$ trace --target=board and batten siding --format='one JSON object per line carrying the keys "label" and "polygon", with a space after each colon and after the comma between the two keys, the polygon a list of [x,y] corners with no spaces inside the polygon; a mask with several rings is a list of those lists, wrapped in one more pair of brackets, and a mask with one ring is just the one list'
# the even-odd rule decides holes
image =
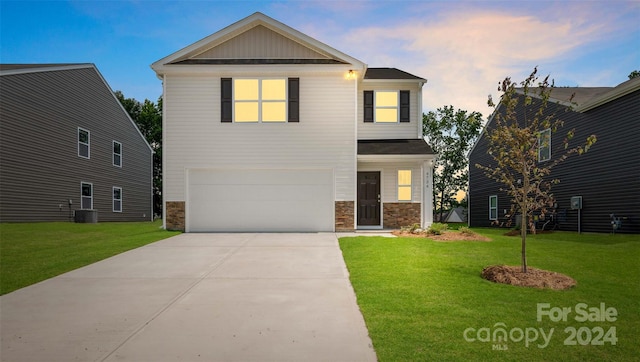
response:
{"label": "board and batten siding", "polygon": [[[420,134],[422,121],[422,116],[420,108],[420,99],[421,89],[417,83],[397,82],[388,82],[380,83],[366,82],[360,84],[357,97],[358,107],[358,116],[357,120],[358,134],[358,139],[364,140],[375,139],[416,139],[420,138]],[[364,122],[364,90],[381,91],[393,91],[410,90],[410,122],[390,123],[386,123]]]}
{"label": "board and batten siding", "polygon": [[231,39],[192,57],[195,59],[329,59],[326,55],[321,54],[272,30],[264,26],[259,25]]}
{"label": "board and batten siding", "polygon": [[[185,201],[185,170],[195,168],[208,169],[333,169],[335,177],[335,200],[354,200],[356,142],[354,121],[355,113],[353,97],[354,91],[354,82],[345,79],[343,73],[317,74],[292,74],[283,72],[282,78],[300,77],[300,123],[221,123],[220,118],[220,79],[229,75],[217,75],[185,76],[165,75],[164,132],[164,153],[165,201]],[[243,73],[241,77],[259,77],[264,75]]]}
{"label": "board and batten siding", "polygon": [[[68,200],[72,200],[71,210],[80,209],[81,182],[93,183],[93,208],[98,211],[98,221],[143,221],[152,219],[152,153],[149,147],[94,68],[89,67],[80,69],[48,71],[0,76],[0,111],[2,115],[0,130],[0,221],[5,222],[65,221],[70,219]],[[90,159],[78,157],[78,127],[90,131]],[[113,186],[122,188],[122,212],[112,213],[112,190]],[[113,140],[122,143],[122,167],[113,166],[112,161]]]}
{"label": "board and batten siding", "polygon": [[[579,142],[583,142],[590,134],[597,135],[597,141],[589,151],[583,155],[571,157],[553,169],[552,177],[560,179],[560,183],[552,187],[552,192],[557,200],[559,229],[577,232],[578,212],[571,209],[570,200],[572,196],[583,196],[583,208],[581,212],[581,230],[587,232],[612,232],[610,214],[627,218],[622,221],[622,228],[616,232],[629,233],[640,233],[640,149],[637,145],[640,138],[640,90],[629,94],[583,113],[570,111],[565,113],[559,106],[550,104],[549,112],[556,110],[566,123],[552,137],[552,160],[556,159],[564,151],[563,140],[568,130],[575,129],[575,135],[568,147],[573,147]],[[499,191],[500,186],[485,176],[474,164],[489,164],[493,161],[488,154],[486,138],[482,136],[470,155],[469,190],[469,222],[471,227],[492,225],[488,218],[488,195],[498,195],[498,215],[503,222],[504,210],[510,210],[509,196]]]}

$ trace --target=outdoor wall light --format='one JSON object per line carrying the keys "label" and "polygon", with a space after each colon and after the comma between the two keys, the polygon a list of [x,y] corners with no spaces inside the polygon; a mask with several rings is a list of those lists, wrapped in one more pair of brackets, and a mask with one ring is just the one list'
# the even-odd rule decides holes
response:
{"label": "outdoor wall light", "polygon": [[346,79],[355,79],[356,77],[356,75],[354,71],[353,70],[349,70],[346,76]]}

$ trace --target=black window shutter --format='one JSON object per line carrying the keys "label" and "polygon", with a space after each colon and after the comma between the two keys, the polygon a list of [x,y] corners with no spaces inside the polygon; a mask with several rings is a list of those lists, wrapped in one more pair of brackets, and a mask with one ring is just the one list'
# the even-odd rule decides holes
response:
{"label": "black window shutter", "polygon": [[373,122],[374,120],[374,92],[372,91],[364,91],[364,122]]}
{"label": "black window shutter", "polygon": [[299,78],[288,78],[288,122],[300,122],[299,115]]}
{"label": "black window shutter", "polygon": [[221,122],[232,122],[233,109],[232,104],[232,78],[222,78],[221,81]]}
{"label": "black window shutter", "polygon": [[410,122],[410,91],[400,91],[400,122]]}

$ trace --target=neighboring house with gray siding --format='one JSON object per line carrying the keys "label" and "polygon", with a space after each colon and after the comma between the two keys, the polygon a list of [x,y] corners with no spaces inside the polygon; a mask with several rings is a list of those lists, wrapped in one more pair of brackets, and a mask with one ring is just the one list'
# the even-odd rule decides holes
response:
{"label": "neighboring house with gray siding", "polygon": [[132,120],[123,108],[94,64],[0,64],[0,222],[72,221],[75,210],[97,210],[98,221],[152,221],[152,150]]}
{"label": "neighboring house with gray siding", "polygon": [[[575,129],[575,136],[571,142],[583,142],[592,134],[597,135],[597,141],[586,154],[573,156],[553,168],[551,177],[560,179],[560,183],[551,188],[556,201],[556,208],[552,210],[553,218],[548,217],[537,225],[541,226],[548,221],[547,227],[555,227],[560,230],[577,231],[579,222],[583,232],[612,232],[611,213],[622,222],[616,233],[640,233],[640,149],[637,144],[640,137],[640,78],[634,78],[615,87],[599,87],[553,88],[547,112],[562,117],[565,125],[553,134],[549,148],[542,149],[545,155],[540,162],[552,162],[564,152],[563,140],[568,130]],[[510,198],[503,192],[499,192],[501,185],[486,177],[476,164],[488,165],[492,163],[491,156],[487,154],[488,141],[483,133],[470,153],[469,186],[469,225],[473,227],[484,227],[504,223],[510,206]],[[582,208],[579,213],[570,203],[573,196],[582,196]],[[570,111],[562,101],[568,100],[571,94],[575,94],[573,101],[578,104]],[[522,118],[523,110],[521,106],[516,109],[517,114]],[[486,127],[493,127],[492,116]]]}

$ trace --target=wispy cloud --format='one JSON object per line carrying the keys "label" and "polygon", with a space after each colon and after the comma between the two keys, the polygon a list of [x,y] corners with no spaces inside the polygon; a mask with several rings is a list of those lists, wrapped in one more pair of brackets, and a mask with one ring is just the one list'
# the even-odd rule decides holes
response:
{"label": "wispy cloud", "polygon": [[[424,101],[425,111],[451,104],[458,108],[480,111],[486,116],[491,112],[486,105],[488,93],[495,94],[498,81],[507,76],[512,76],[514,80],[522,79],[537,65],[563,64],[578,49],[611,35],[611,24],[598,13],[577,11],[573,16],[560,19],[552,19],[506,11],[458,10],[440,15],[436,21],[414,20],[392,26],[366,26],[354,28],[343,35],[340,41],[348,52],[372,66],[394,66],[426,78],[430,81],[424,88]],[[540,69],[546,73],[553,72],[561,69]]]}

